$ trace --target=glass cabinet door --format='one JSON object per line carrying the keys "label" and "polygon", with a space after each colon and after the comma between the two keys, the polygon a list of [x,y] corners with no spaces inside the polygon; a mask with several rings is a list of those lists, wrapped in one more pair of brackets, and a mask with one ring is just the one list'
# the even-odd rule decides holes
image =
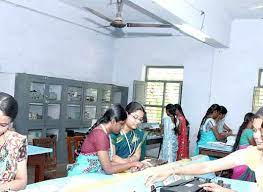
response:
{"label": "glass cabinet door", "polygon": [[122,100],[122,92],[120,91],[114,91],[112,97],[112,103],[115,104],[120,104]]}
{"label": "glass cabinet door", "polygon": [[96,106],[90,106],[86,105],[84,108],[84,112],[83,116],[84,120],[86,120],[95,119],[96,117]]}
{"label": "glass cabinet door", "polygon": [[47,137],[51,137],[51,138],[55,136],[56,136],[57,141],[58,141],[59,133],[59,129],[55,128],[49,128],[48,130],[47,128],[46,135]]}
{"label": "glass cabinet door", "polygon": [[67,119],[70,120],[80,120],[81,109],[80,105],[68,105],[67,108]]}
{"label": "glass cabinet door", "polygon": [[88,88],[87,90],[86,88],[85,95],[85,101],[91,103],[97,102],[97,100],[98,90],[93,88]]}
{"label": "glass cabinet door", "polygon": [[42,120],[43,118],[44,105],[41,103],[30,103],[29,106],[29,112],[28,116],[29,120]]}
{"label": "glass cabinet door", "polygon": [[27,137],[28,141],[28,143],[32,145],[33,143],[33,139],[40,138],[42,137],[42,130],[41,129],[37,129],[35,130],[29,130],[28,133]]}
{"label": "glass cabinet door", "polygon": [[111,101],[111,90],[109,89],[103,89],[102,94],[102,102],[105,103],[110,103]]}
{"label": "glass cabinet door", "polygon": [[30,88],[30,94],[31,100],[36,101],[43,101],[44,99],[45,85],[44,83],[32,82],[31,81]]}
{"label": "glass cabinet door", "polygon": [[68,87],[67,93],[68,99],[67,98],[68,102],[81,102],[82,100],[82,88],[80,87]]}
{"label": "glass cabinet door", "polygon": [[48,96],[48,100],[51,101],[61,101],[62,85],[49,85]]}
{"label": "glass cabinet door", "polygon": [[59,120],[60,118],[60,104],[48,104],[47,112],[48,116],[48,119],[51,120]]}
{"label": "glass cabinet door", "polygon": [[101,109],[101,115],[102,115],[106,112],[109,107],[110,106],[102,106]]}

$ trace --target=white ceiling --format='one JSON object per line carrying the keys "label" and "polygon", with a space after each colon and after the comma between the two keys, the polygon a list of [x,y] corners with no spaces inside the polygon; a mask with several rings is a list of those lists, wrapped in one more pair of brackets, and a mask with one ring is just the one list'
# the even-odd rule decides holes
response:
{"label": "white ceiling", "polygon": [[[263,18],[263,0],[213,0],[217,3],[223,4],[221,5],[224,6],[229,15],[230,15],[234,18],[232,19],[259,19]],[[257,8],[255,7],[260,7],[261,5],[261,8]]]}
{"label": "white ceiling", "polygon": [[[97,11],[110,18],[114,19],[116,15],[117,10],[115,2],[116,2],[116,0],[112,0],[112,4],[110,0],[61,0],[64,2],[68,3],[77,7],[83,8],[84,7],[88,7]],[[145,15],[137,10],[134,9],[124,4],[122,13],[123,19],[126,22],[155,22],[156,24],[156,21],[148,16]],[[103,20],[101,22],[106,25],[109,24]],[[90,15],[90,12],[87,11],[87,14]]]}
{"label": "white ceiling", "polygon": [[[263,0],[202,0],[204,5],[206,1],[214,1],[215,4],[220,4],[224,7],[228,14],[234,19],[259,19],[263,18],[263,5]],[[102,13],[111,18],[114,18],[116,13],[116,5],[114,4],[110,4],[111,0],[61,0],[67,3],[74,5],[78,7],[82,7],[87,6]],[[123,17],[126,22],[154,22],[154,20],[138,11],[125,5],[124,4],[123,11]],[[193,6],[197,6],[200,0],[184,0]],[[202,7],[196,7],[201,10],[202,10]],[[259,6],[262,6],[261,8],[255,8]],[[113,3],[117,0],[112,0]]]}
{"label": "white ceiling", "polygon": [[[263,0],[177,0],[180,1],[184,1],[194,8],[198,10],[205,10],[207,2],[211,5],[212,4],[217,6],[224,7],[226,13],[234,19],[259,19],[263,18]],[[85,22],[91,23],[99,30],[105,31],[106,30],[112,30],[112,27],[106,28],[102,27],[111,25],[109,22],[96,16],[88,11],[84,11],[84,7],[88,7],[112,19],[116,17],[117,8],[116,7],[116,0],[59,0],[79,8],[83,13],[83,19],[87,18]],[[155,19],[141,12],[134,8],[128,6],[124,3],[122,15],[124,22],[158,23]],[[167,29],[155,28],[153,31],[152,28],[123,28],[123,32],[142,32],[146,33],[148,32],[163,33],[167,33],[179,36],[181,35],[179,31],[173,29]],[[165,1],[174,1],[172,0],[162,0]],[[261,8],[255,8],[261,6]]]}
{"label": "white ceiling", "polygon": [[[94,27],[101,31],[110,30],[115,30],[110,32],[113,36],[118,37],[125,37],[118,34],[119,29],[116,29],[110,26],[110,22],[104,20],[96,16],[83,8],[88,7],[112,19],[116,18],[117,8],[115,4],[116,0],[112,0],[112,2],[109,0],[60,0],[63,2],[72,5],[81,9],[85,14],[83,18],[89,23],[95,24]],[[135,9],[124,4],[122,14],[123,21],[127,23],[131,22],[146,23],[161,23],[154,19]],[[129,34],[132,38],[132,33],[133,33],[139,37],[140,35],[137,33],[143,33],[141,37],[146,37],[143,35],[149,33],[154,34],[167,34],[175,36],[181,36],[182,34],[178,31],[171,28],[154,28],[154,30],[151,28],[142,28],[132,27],[126,28],[125,26],[121,31],[127,33],[132,32]]]}

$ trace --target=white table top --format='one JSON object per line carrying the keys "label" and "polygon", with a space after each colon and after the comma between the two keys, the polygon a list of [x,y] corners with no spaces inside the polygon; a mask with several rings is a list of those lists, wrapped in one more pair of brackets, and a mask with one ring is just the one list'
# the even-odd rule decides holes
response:
{"label": "white table top", "polygon": [[33,155],[48,153],[50,153],[54,150],[51,148],[47,148],[41,147],[30,145],[28,145],[27,153],[28,151],[28,156]]}
{"label": "white table top", "polygon": [[[61,191],[62,192],[69,192],[73,191],[86,192],[102,191],[113,192],[121,192],[129,190],[130,191],[144,192],[148,192],[151,190],[144,185],[148,174],[153,171],[159,171],[155,168],[151,168],[135,173],[124,173],[112,175],[95,174],[91,174],[93,173],[76,176],[70,177],[66,177],[35,183],[27,186],[26,190],[23,190],[23,192],[38,192],[42,191],[55,192]],[[231,184],[231,188],[239,192],[251,192],[249,191],[257,192],[256,183],[248,182],[217,177],[212,179],[213,182],[217,182],[217,180],[223,180],[225,184]],[[199,155],[192,158],[192,162],[197,162],[203,162],[209,160],[208,156]],[[172,164],[187,164],[191,162],[183,160],[174,163],[163,165],[161,166],[169,166]]]}

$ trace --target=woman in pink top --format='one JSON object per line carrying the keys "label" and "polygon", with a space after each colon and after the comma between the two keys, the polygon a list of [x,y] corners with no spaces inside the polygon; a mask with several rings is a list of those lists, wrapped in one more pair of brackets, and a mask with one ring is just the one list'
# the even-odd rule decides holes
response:
{"label": "woman in pink top", "polygon": [[133,167],[140,168],[144,165],[139,162],[131,162],[123,164],[117,164],[112,162],[112,149],[109,134],[114,133],[118,134],[120,131],[127,117],[127,114],[124,108],[120,105],[114,105],[106,111],[104,115],[92,126],[91,131],[87,136],[82,144],[80,153],[77,158],[76,163],[72,166],[68,172],[68,176],[78,175],[85,173],[102,173],[111,174],[120,172],[124,171]]}

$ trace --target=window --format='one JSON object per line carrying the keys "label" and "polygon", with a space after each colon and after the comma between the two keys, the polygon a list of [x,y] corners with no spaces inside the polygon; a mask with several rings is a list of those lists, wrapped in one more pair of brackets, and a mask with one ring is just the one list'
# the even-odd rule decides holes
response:
{"label": "window", "polygon": [[255,87],[254,89],[253,102],[252,107],[252,111],[255,112],[262,106],[263,106],[263,69],[260,69],[259,72],[258,83],[258,87]]}
{"label": "window", "polygon": [[167,67],[147,66],[146,69],[146,80],[145,78],[146,86],[145,107],[146,109],[148,122],[158,122],[160,123],[163,116],[165,112],[165,106],[170,103],[174,104],[178,103],[179,105],[181,102],[181,98],[183,79],[183,73],[184,67]]}
{"label": "window", "polygon": [[263,69],[260,69],[259,72],[259,83],[258,83],[260,87],[263,87]]}

